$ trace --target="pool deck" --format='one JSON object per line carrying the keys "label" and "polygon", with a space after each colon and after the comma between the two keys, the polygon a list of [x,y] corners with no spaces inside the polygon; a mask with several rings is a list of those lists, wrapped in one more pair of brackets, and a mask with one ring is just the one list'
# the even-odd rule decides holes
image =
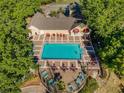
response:
{"label": "pool deck", "polygon": [[[59,72],[60,73],[62,77],[62,82],[63,80],[66,86],[66,90],[67,90],[69,84],[71,84],[75,86],[75,81],[80,72],[82,72],[82,65],[86,67],[85,70],[87,71],[87,75],[94,75],[94,71],[96,73],[97,71],[97,74],[99,69],[100,71],[100,68],[98,60],[91,42],[90,37],[86,38],[85,38],[82,36],[74,36],[64,35],[60,36],[54,35],[35,35],[32,40],[32,41],[34,45],[33,49],[34,51],[34,56],[37,56],[39,60],[38,61],[39,66],[40,64],[39,70],[40,72],[44,70],[48,71],[50,77],[49,78],[49,79],[53,77],[52,73],[57,72]],[[80,44],[81,48],[83,48],[83,52],[82,59],[80,60],[61,60],[63,59],[59,60],[51,59],[47,60],[41,59],[41,57],[43,50],[42,50],[45,43],[53,43],[70,44],[68,43],[75,44]],[[75,91],[79,90],[85,85],[84,80],[82,84],[80,87],[76,87],[77,89]],[[70,68],[72,67],[72,63],[74,68],[75,69]],[[97,77],[98,73],[96,76]],[[45,82],[44,84],[46,84]],[[66,93],[68,92],[64,92]],[[74,91],[73,93],[75,93]]]}
{"label": "pool deck", "polygon": [[[66,35],[62,36],[52,35],[49,36],[45,35],[37,35],[32,39],[34,46],[34,56],[38,56],[39,58],[39,64],[43,64],[44,65],[43,68],[48,68],[46,64],[46,60],[41,59],[40,56],[42,53],[42,48],[44,43],[65,43],[63,44],[69,43],[80,44],[83,49],[84,49],[84,53],[82,59],[83,60],[79,60],[85,65],[87,65],[87,63],[95,62],[94,63],[96,64],[91,65],[93,64],[89,64],[88,68],[91,69],[100,69],[99,67],[99,63],[97,57],[96,57],[94,49],[91,42],[90,37],[85,39],[83,37],[79,36],[72,36]],[[81,69],[79,68],[81,67],[77,64],[76,63],[78,62],[74,62],[74,61],[78,61],[77,60],[73,60],[73,62],[72,60],[48,60],[52,63],[49,64],[53,64],[57,61],[57,62],[59,61],[59,63],[57,63],[55,64],[61,66],[62,63],[66,63],[67,61],[68,65],[69,67],[71,62],[72,62],[75,64],[77,68]]]}

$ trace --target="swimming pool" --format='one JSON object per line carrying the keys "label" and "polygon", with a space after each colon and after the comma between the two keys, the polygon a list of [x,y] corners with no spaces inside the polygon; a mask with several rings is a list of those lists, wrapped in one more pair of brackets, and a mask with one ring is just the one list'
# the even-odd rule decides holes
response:
{"label": "swimming pool", "polygon": [[57,44],[59,43],[55,44],[46,44],[48,43],[44,44],[43,49],[42,56],[41,54],[41,59],[63,59],[67,60],[65,59],[74,60],[80,60],[82,58],[83,50],[80,46],[79,44]]}

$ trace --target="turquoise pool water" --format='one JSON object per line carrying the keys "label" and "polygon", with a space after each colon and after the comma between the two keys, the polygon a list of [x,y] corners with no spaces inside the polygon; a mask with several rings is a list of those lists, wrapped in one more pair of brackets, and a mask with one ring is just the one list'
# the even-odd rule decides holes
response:
{"label": "turquoise pool water", "polygon": [[79,44],[44,44],[43,49],[43,51],[41,57],[43,59],[69,59],[72,60],[70,59],[75,60],[80,60],[82,56],[83,52],[83,50],[80,46]]}

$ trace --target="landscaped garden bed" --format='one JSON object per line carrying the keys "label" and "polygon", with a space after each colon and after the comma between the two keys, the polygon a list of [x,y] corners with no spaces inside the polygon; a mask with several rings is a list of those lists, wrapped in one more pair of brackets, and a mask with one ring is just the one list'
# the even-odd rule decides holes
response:
{"label": "landscaped garden bed", "polygon": [[97,84],[96,80],[90,77],[87,79],[87,80],[86,84],[83,89],[80,89],[82,90],[78,93],[92,93],[98,88],[98,84]]}

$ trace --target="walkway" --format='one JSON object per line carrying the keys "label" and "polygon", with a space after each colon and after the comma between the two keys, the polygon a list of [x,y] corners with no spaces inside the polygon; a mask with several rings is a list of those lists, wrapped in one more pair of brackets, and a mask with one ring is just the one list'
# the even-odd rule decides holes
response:
{"label": "walkway", "polygon": [[21,89],[22,91],[22,93],[46,93],[46,92],[42,87],[44,86],[27,86],[29,87],[25,87]]}
{"label": "walkway", "polygon": [[106,81],[106,79],[99,79],[97,80],[99,85],[99,88],[93,93],[121,93],[119,92],[120,90],[119,86],[122,82],[118,79],[118,77],[112,72],[111,71],[109,79]]}

